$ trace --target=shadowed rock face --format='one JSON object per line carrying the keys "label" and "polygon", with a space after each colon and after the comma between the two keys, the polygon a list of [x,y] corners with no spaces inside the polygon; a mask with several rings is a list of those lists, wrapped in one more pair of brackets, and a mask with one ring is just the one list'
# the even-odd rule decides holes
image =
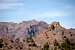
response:
{"label": "shadowed rock face", "polygon": [[[23,22],[18,24],[16,23],[4,22],[0,22],[0,43],[1,41],[0,45],[4,45],[2,46],[4,50],[43,50],[41,49],[45,50],[43,48],[46,43],[47,43],[48,47],[48,49],[53,48],[55,48],[56,45],[57,47],[58,43],[60,44],[64,42],[66,38],[67,39],[72,43],[75,43],[75,38],[74,40],[75,36],[75,29],[67,29],[62,27],[59,23],[60,22],[53,22],[53,23],[48,25],[48,24],[42,21],[39,22],[35,20],[31,20],[33,21],[23,21]],[[61,50],[60,48],[59,50]]]}
{"label": "shadowed rock face", "polygon": [[7,25],[0,24],[0,36],[2,36],[6,33],[8,33],[8,29]]}

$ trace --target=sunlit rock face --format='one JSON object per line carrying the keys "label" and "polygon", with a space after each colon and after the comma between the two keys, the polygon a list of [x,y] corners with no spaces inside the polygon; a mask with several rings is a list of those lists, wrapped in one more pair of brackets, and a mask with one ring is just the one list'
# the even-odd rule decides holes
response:
{"label": "sunlit rock face", "polygon": [[51,30],[55,30],[59,29],[59,30],[64,28],[58,23],[60,22],[54,22],[51,24],[49,24],[48,28]]}
{"label": "sunlit rock face", "polygon": [[64,39],[68,38],[71,42],[75,42],[75,38],[74,40],[75,36],[74,33],[75,35],[75,30],[73,29],[67,29],[62,27],[59,23],[60,22],[54,22],[50,24],[49,23],[48,29],[44,30],[44,31],[39,33],[36,37],[34,37],[32,38],[36,41],[35,42],[37,45],[42,47],[47,41],[50,45],[54,44],[54,42],[55,40],[59,42],[60,43],[61,43],[65,40]]}

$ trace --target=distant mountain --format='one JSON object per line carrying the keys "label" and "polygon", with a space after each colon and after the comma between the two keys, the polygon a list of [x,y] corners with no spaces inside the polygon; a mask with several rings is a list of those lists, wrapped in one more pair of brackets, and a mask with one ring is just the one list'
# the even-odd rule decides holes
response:
{"label": "distant mountain", "polygon": [[[33,21],[24,21],[18,24],[17,23],[7,22],[0,22],[0,28],[1,32],[0,30],[1,33],[0,34],[9,33],[11,35],[13,35],[17,37],[15,38],[22,37],[20,38],[31,35],[32,34],[36,33],[41,32],[46,29],[47,29],[48,24],[44,22],[41,21],[39,22],[35,20],[31,20]],[[7,28],[6,29],[6,27],[7,27]],[[4,29],[4,30],[3,31],[3,29]],[[29,32],[30,32],[30,33],[29,34]],[[34,32],[35,33],[33,33],[33,32]]]}

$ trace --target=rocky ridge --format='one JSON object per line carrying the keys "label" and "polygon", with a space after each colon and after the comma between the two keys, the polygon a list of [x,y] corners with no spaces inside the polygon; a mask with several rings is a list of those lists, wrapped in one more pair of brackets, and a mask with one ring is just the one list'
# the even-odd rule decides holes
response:
{"label": "rocky ridge", "polygon": [[[52,24],[48,24],[44,22],[40,21],[42,22],[40,22],[33,20],[31,21],[23,21],[23,22],[18,24],[16,23],[1,22],[0,25],[0,46],[4,48],[1,49],[8,50],[53,50],[57,49],[58,50],[63,50],[61,49],[66,50],[74,50],[75,48],[75,38],[74,40],[75,36],[75,29],[67,29],[61,26],[59,22],[53,22]],[[66,47],[63,47],[64,46]]]}

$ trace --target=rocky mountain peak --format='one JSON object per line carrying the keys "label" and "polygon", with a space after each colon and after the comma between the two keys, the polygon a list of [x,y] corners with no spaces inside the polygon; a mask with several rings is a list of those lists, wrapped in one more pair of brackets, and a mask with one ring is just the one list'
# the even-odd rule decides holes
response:
{"label": "rocky mountain peak", "polygon": [[54,22],[50,24],[49,23],[48,29],[50,30],[61,29],[63,27],[61,26],[60,26],[59,22]]}

